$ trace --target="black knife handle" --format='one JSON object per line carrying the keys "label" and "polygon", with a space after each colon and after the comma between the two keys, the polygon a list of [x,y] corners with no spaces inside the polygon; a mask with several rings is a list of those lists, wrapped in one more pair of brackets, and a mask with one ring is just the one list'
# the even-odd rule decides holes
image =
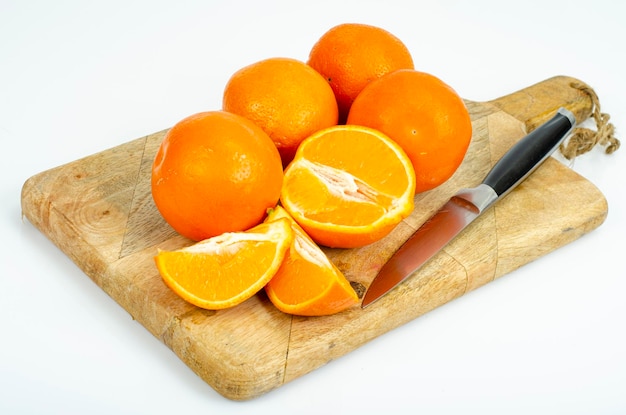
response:
{"label": "black knife handle", "polygon": [[564,108],[560,108],[555,116],[540,126],[516,143],[494,166],[482,182],[492,188],[500,198],[514,188],[536,169],[548,157],[555,151],[576,123],[574,115],[568,110]]}

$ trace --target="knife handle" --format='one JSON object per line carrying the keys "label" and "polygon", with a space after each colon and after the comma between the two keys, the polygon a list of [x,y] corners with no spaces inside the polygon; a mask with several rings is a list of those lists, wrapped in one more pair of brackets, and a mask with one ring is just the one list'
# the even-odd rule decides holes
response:
{"label": "knife handle", "polygon": [[491,187],[500,198],[514,188],[536,169],[548,157],[555,151],[575,125],[576,121],[573,113],[564,108],[560,108],[555,116],[540,126],[516,143],[493,167],[482,182]]}

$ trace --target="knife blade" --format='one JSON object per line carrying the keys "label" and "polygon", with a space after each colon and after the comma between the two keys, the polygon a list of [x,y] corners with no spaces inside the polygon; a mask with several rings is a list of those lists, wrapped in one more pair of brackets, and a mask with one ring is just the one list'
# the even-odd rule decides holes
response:
{"label": "knife blade", "polygon": [[520,183],[524,180],[556,150],[577,123],[572,112],[561,107],[553,117],[513,145],[493,167],[478,186],[459,190],[400,247],[385,264],[371,283],[363,299],[361,307],[365,308],[381,298],[412,275],[423,265],[440,251],[464,229],[496,202],[504,197]]}

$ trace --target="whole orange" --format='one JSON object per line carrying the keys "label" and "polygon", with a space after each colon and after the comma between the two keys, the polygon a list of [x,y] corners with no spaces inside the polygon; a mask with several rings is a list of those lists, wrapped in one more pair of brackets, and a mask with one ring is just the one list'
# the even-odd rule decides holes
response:
{"label": "whole orange", "polygon": [[338,116],[337,104],[332,90],[324,78],[311,67],[300,61],[288,58],[269,58],[244,67],[233,74],[225,87],[223,98],[223,110],[241,115],[255,122],[271,137],[279,151],[285,167],[293,157],[300,142],[316,131],[337,124]]}
{"label": "whole orange", "polygon": [[227,232],[242,231],[255,226],[263,220],[267,209],[276,205],[281,191],[283,176],[281,161],[277,149],[267,134],[252,122],[238,115],[220,111],[196,113],[180,121],[168,131],[159,148],[152,166],[151,189],[154,202],[165,220],[178,232],[188,238],[198,241]]}
{"label": "whole orange", "polygon": [[370,82],[388,73],[398,69],[414,69],[413,59],[408,49],[401,40],[389,32],[381,28],[369,25],[352,23],[345,23],[334,27],[324,33],[310,51],[308,63],[329,82],[335,94],[339,109],[339,123],[344,123],[352,103],[361,90]]}
{"label": "whole orange", "polygon": [[347,123],[361,125],[376,129],[384,133],[399,144],[411,159],[416,175],[416,194],[436,187],[450,178],[460,165],[467,151],[472,135],[472,126],[468,111],[461,97],[448,85],[438,78],[430,74],[413,70],[399,70],[386,75],[371,83],[361,92],[354,102],[348,116]]}

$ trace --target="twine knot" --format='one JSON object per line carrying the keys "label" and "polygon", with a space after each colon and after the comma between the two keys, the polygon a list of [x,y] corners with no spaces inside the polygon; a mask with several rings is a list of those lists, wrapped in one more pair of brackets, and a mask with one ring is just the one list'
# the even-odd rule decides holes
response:
{"label": "twine knot", "polygon": [[577,82],[572,82],[571,87],[579,89],[589,95],[592,101],[593,109],[592,115],[596,126],[595,130],[584,127],[578,127],[574,129],[571,136],[566,143],[561,144],[560,151],[566,159],[570,160],[593,149],[597,145],[605,146],[605,154],[611,154],[620,148],[620,142],[615,135],[615,128],[613,124],[609,122],[610,118],[609,114],[602,113],[598,96],[592,88],[587,85]]}

